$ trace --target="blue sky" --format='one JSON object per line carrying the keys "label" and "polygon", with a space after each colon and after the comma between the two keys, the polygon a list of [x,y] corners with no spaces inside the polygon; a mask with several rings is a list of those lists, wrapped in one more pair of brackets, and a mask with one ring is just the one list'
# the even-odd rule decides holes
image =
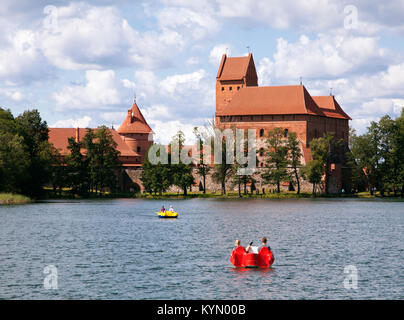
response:
{"label": "blue sky", "polygon": [[165,143],[181,128],[190,141],[194,126],[201,126],[213,117],[215,109],[215,77],[221,55],[226,51],[231,56],[246,55],[249,47],[254,57],[260,85],[275,85],[298,84],[300,76],[311,95],[327,95],[331,90],[343,108],[353,119],[350,124],[360,132],[364,132],[369,122],[387,114],[396,118],[404,105],[404,0],[393,0],[386,2],[367,0],[346,1],[308,0],[304,1],[272,0],[261,1],[257,0],[210,0],[204,1],[170,0],[140,1],[118,0],[61,1],[1,0],[0,5],[0,77],[0,106],[8,108],[16,115],[29,108],[37,108],[51,127],[95,127],[102,124],[119,127],[136,94],[137,102],[159,141]]}

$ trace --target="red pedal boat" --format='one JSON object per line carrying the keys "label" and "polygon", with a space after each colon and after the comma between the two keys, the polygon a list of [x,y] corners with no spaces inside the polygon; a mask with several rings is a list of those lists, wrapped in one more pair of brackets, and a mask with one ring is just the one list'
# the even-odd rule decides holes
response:
{"label": "red pedal boat", "polygon": [[242,246],[239,246],[235,249],[234,249],[230,257],[230,262],[236,267],[252,267],[268,268],[273,264],[275,259],[272,250],[270,250],[266,247],[261,248],[261,250],[257,253],[247,253]]}

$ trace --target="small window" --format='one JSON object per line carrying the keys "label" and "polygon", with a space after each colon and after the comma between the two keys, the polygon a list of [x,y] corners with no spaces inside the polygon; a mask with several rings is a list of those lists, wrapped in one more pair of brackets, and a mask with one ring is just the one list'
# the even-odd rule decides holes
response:
{"label": "small window", "polygon": [[232,91],[232,87],[230,85],[229,90]]}
{"label": "small window", "polygon": [[264,129],[260,129],[259,135],[260,137],[264,137]]}
{"label": "small window", "polygon": [[260,156],[264,156],[264,149],[262,148],[260,148],[259,153]]}
{"label": "small window", "polygon": [[225,89],[226,88],[222,87],[221,90],[224,91]]}
{"label": "small window", "polygon": [[137,148],[137,152],[140,152],[141,151],[141,147],[139,145]]}
{"label": "small window", "polygon": [[288,129],[285,129],[284,132],[284,137],[287,138],[288,138]]}
{"label": "small window", "polygon": [[240,90],[240,86],[237,86],[237,90]]}

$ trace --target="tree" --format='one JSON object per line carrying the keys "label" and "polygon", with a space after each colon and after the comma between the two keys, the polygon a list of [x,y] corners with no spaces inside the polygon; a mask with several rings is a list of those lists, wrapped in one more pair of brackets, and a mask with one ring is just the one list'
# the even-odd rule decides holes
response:
{"label": "tree", "polygon": [[299,173],[298,171],[301,166],[301,162],[300,160],[302,156],[301,150],[300,147],[300,142],[297,138],[297,134],[294,132],[290,132],[288,135],[287,147],[289,154],[289,164],[293,170],[294,176],[297,186],[297,194],[300,194],[300,182]]}
{"label": "tree", "polygon": [[330,171],[329,173],[331,163],[336,163],[341,162],[342,147],[342,143],[340,141],[336,141],[334,137],[334,133],[326,133],[323,137],[311,139],[310,146],[311,153],[313,160],[317,160],[322,167],[325,183],[325,193],[328,194],[329,192],[329,179]]}
{"label": "tree", "polygon": [[403,162],[404,156],[404,108],[402,108],[401,116],[395,119],[395,128],[396,128],[394,136],[392,140],[393,144],[393,165],[395,169],[394,180],[394,184],[395,188],[394,190],[401,188],[401,196],[404,197],[404,160]]}
{"label": "tree", "polygon": [[81,146],[86,150],[86,155],[85,159],[86,165],[88,169],[88,173],[86,176],[88,180],[87,183],[89,191],[98,193],[97,159],[98,156],[97,153],[96,139],[96,135],[93,129],[87,128],[86,133],[81,142]]}
{"label": "tree", "polygon": [[314,197],[316,196],[316,189],[317,185],[321,182],[324,172],[324,164],[319,160],[313,160],[309,162],[308,162],[306,166],[302,168],[302,174],[305,180],[309,181],[313,186],[312,192]]}
{"label": "tree", "polygon": [[[194,183],[194,179],[192,173],[192,168],[190,164],[184,163],[180,156],[179,163],[175,164],[171,163],[170,169],[171,169],[173,180],[173,184],[182,188],[185,196],[187,195],[187,189]],[[172,158],[174,150],[178,156],[180,155],[182,150],[183,150],[185,139],[184,133],[182,131],[178,131],[174,137],[171,143],[171,160]]]}
{"label": "tree", "polygon": [[227,145],[225,137],[221,137],[221,141],[220,141],[222,148],[220,156],[221,158],[221,163],[215,164],[213,168],[212,180],[217,183],[221,183],[221,191],[222,195],[226,195],[226,183],[231,175],[234,173],[235,167],[232,163],[227,163],[226,159],[227,149]]}
{"label": "tree", "polygon": [[287,169],[288,161],[288,146],[284,139],[284,131],[280,128],[275,128],[268,132],[267,144],[268,150],[266,153],[266,167],[263,172],[262,177],[268,184],[275,184],[277,187],[277,193],[280,193],[280,186],[281,182],[288,178],[288,173]]}
{"label": "tree", "polygon": [[26,175],[22,188],[22,193],[35,197],[41,194],[43,185],[49,182],[52,172],[53,158],[49,156],[53,150],[51,145],[48,141],[49,135],[49,130],[46,121],[42,121],[38,110],[26,111],[15,119],[16,127],[16,131],[23,139],[26,151],[28,152],[30,159],[29,174]]}
{"label": "tree", "polygon": [[211,169],[210,165],[205,163],[203,145],[204,147],[204,142],[201,135],[198,130],[198,126],[194,128],[194,133],[199,153],[199,159],[196,170],[198,174],[202,177],[203,181],[203,193],[206,194],[206,177],[209,173]]}
{"label": "tree", "polygon": [[[89,166],[95,174],[95,182],[102,195],[107,187],[111,192],[117,189],[117,172],[119,172],[121,164],[119,160],[119,152],[116,148],[117,144],[114,140],[111,133],[107,127],[102,126],[97,129],[94,137],[96,141],[93,146],[94,150]],[[85,140],[90,140],[93,136],[90,131],[88,134],[92,135]]]}
{"label": "tree", "polygon": [[[160,195],[172,185],[173,181],[172,172],[169,164],[163,163],[152,164],[149,159],[149,152],[147,152],[142,167],[142,174],[141,179],[142,183],[146,190],[150,193],[154,192],[154,193],[158,192]],[[157,153],[157,156],[162,156],[160,157],[165,158],[161,153],[162,152],[166,153],[165,147],[161,147]],[[166,155],[169,160],[170,156]]]}
{"label": "tree", "polygon": [[0,108],[0,132],[13,134],[13,135],[17,133],[15,120],[10,110],[6,109]]}
{"label": "tree", "polygon": [[68,138],[68,147],[67,147],[70,152],[66,159],[67,169],[67,182],[68,186],[72,188],[72,193],[77,194],[81,196],[88,196],[88,164],[85,160],[81,152],[81,144],[72,137]]}
{"label": "tree", "polygon": [[28,152],[25,149],[23,138],[8,132],[4,132],[0,131],[0,191],[7,192],[20,192],[23,182],[29,174],[30,160]]}

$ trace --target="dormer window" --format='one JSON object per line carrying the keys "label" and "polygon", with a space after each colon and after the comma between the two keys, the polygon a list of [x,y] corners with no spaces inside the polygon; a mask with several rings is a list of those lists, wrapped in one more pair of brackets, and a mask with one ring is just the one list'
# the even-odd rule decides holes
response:
{"label": "dormer window", "polygon": [[288,138],[288,129],[285,129],[284,132],[284,137],[287,138]]}
{"label": "dormer window", "polygon": [[232,87],[230,85],[229,90],[232,91]]}
{"label": "dormer window", "polygon": [[138,153],[141,152],[141,147],[139,146],[138,145],[137,150]]}

